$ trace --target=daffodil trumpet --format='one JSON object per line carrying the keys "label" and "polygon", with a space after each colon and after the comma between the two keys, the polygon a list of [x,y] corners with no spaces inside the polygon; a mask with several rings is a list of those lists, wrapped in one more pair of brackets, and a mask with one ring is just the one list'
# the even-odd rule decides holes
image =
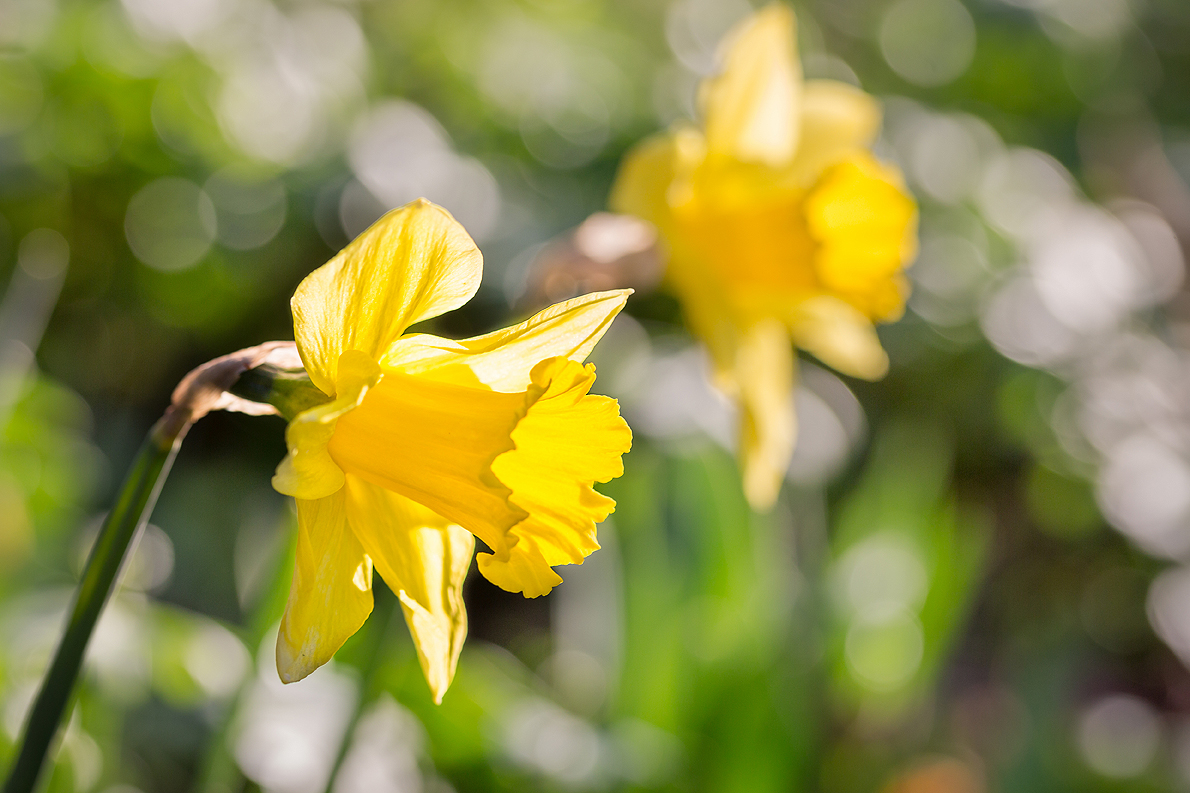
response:
{"label": "daffodil trumpet", "polygon": [[895,168],[877,160],[870,150],[882,117],[875,99],[852,85],[830,80],[804,80],[795,51],[794,16],[786,6],[775,3],[751,15],[726,37],[720,52],[721,72],[701,84],[702,126],[684,124],[642,142],[625,156],[610,195],[611,208],[655,223],[668,256],[666,279],[682,304],[688,326],[709,350],[717,383],[738,404],[740,416],[739,444],[744,490],[754,509],[768,509],[775,501],[793,452],[797,426],[792,406],[797,346],[847,375],[876,380],[886,372],[889,363],[873,324],[898,318],[909,288],[902,272],[916,251],[916,208]]}
{"label": "daffodil trumpet", "polygon": [[299,285],[292,300],[296,347],[305,375],[275,379],[268,399],[288,418],[287,453],[272,481],[278,491],[296,498],[298,523],[295,572],[277,643],[277,668],[283,682],[298,681],[326,662],[372,611],[372,575],[377,571],[398,597],[434,699],[440,702],[452,679],[468,625],[461,592],[478,537],[488,549],[478,555],[478,571],[497,586],[534,598],[562,581],[554,566],[579,563],[598,547],[595,528],[615,507],[592,486],[620,475],[632,435],[614,400],[589,393],[596,373],[584,360],[626,302],[630,289],[595,293],[552,306],[514,327],[459,341],[407,331],[410,326],[465,304],[479,287],[483,257],[464,229],[443,209],[421,199],[387,214]]}

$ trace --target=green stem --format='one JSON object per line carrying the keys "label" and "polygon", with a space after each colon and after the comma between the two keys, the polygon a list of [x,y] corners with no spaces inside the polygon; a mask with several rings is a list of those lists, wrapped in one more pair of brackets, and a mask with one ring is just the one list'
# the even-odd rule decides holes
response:
{"label": "green stem", "polygon": [[[210,391],[228,390],[247,399],[274,405],[288,419],[330,399],[313,385],[303,371],[284,370],[266,363],[248,371],[231,369],[232,382],[226,382],[229,360],[232,354],[194,371],[182,381],[166,414],[154,426],[137,455],[119,493],[118,500],[104,522],[79,584],[75,604],[61,641],[31,709],[15,760],[2,793],[33,793],[48,755],[70,703],[88,644],[105,605],[112,592],[134,537],[149,517],[182,439],[191,423],[213,407]],[[251,348],[240,353],[258,353],[260,348]]]}
{"label": "green stem", "polygon": [[4,793],[32,793],[71,700],[87,646],[103,608],[110,596],[134,536],[147,519],[175,457],[182,437],[189,425],[168,414],[154,426],[133,462],[115,505],[105,520],[92,550],[78,588],[75,604],[61,641],[33,705],[20,742],[19,752],[4,787]]}
{"label": "green stem", "polygon": [[[830,560],[829,518],[825,492],[817,487],[795,492],[798,566],[805,584],[802,619],[794,635],[802,659],[808,663],[801,671],[806,700],[803,718],[807,725],[803,782],[807,789],[814,789],[823,777],[823,767],[831,747],[829,728],[833,717],[829,694],[830,680],[826,649],[832,605],[830,597],[828,571]],[[806,647],[815,647],[810,657],[806,657]]]}

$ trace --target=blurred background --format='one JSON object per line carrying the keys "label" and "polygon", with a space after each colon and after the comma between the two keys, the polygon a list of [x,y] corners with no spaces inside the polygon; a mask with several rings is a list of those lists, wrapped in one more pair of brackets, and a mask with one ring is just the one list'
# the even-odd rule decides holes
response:
{"label": "blurred background", "polygon": [[453,689],[434,707],[391,594],[333,662],[302,683],[282,688],[273,669],[273,635],[288,589],[294,514],[268,481],[284,450],[282,421],[213,414],[194,428],[92,647],[87,678],[48,783],[52,792],[468,793],[472,791],[791,791],[915,793],[1190,790],[1190,458],[1190,309],[1183,254],[1190,242],[1190,6],[1183,0],[806,0],[795,3],[805,73],[857,83],[881,99],[887,115],[878,153],[901,167],[921,206],[921,249],[906,317],[881,331],[893,368],[879,384],[847,381],[805,359],[796,399],[803,432],[779,507],[764,517],[748,512],[732,454],[732,407],[707,385],[704,355],[683,331],[676,302],[659,289],[647,229],[604,224],[578,240],[562,235],[602,208],[621,153],[645,135],[688,117],[720,36],[752,7],[740,0],[0,0],[0,602],[0,767],[6,766],[98,523],[138,444],[186,370],[221,353],[292,334],[287,300],[297,282],[386,210],[423,195],[447,207],[481,244],[487,268],[478,298],[427,329],[453,337],[483,332],[578,291],[634,284],[639,290],[596,353],[600,390],[617,397],[637,436],[624,477],[602,488],[620,504],[599,535],[604,546],[548,597],[530,602],[471,576],[466,593],[472,628]]}

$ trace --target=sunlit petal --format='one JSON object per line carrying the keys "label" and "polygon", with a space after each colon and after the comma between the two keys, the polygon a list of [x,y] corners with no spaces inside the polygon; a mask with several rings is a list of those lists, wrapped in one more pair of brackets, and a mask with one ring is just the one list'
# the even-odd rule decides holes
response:
{"label": "sunlit petal", "polygon": [[358,407],[341,417],[329,445],[329,453],[342,470],[363,480],[405,496],[470,530],[496,551],[504,552],[508,531],[526,515],[507,501],[511,491],[490,471],[493,460],[515,446],[511,434],[528,407],[526,393],[501,393],[482,387],[467,387],[389,370],[376,388],[371,389]]}
{"label": "sunlit petal", "polygon": [[295,339],[313,384],[332,396],[340,353],[357,349],[375,360],[414,322],[436,316],[465,304],[479,287],[483,258],[468,234],[447,211],[421,198],[384,216],[327,263],[302,280],[292,299]]}
{"label": "sunlit petal", "polygon": [[416,335],[403,338],[393,345],[382,361],[384,365],[404,372],[464,384],[481,384],[497,391],[524,391],[531,383],[530,370],[537,361],[559,356],[581,363],[610,326],[612,321],[624,305],[632,290],[616,290],[590,294],[553,305],[516,326],[481,336],[456,342],[427,335]]}
{"label": "sunlit petal", "polygon": [[801,302],[791,314],[790,326],[794,343],[828,365],[845,374],[872,380],[882,377],[887,373],[889,363],[872,323],[864,314],[851,305],[834,297],[823,295]]}
{"label": "sunlit petal", "polygon": [[772,506],[778,495],[792,457],[796,435],[796,421],[792,403],[794,380],[794,358],[788,330],[774,319],[754,324],[743,336],[736,353],[735,380],[738,388],[741,407],[739,442],[745,494],[755,510],[766,510]]}
{"label": "sunlit petal", "polygon": [[728,36],[721,54],[723,69],[719,76],[704,83],[702,97],[708,150],[712,156],[725,156],[744,161],[779,166],[791,162],[798,146],[802,85],[801,67],[795,55],[794,16],[786,6],[774,3],[750,17]]}
{"label": "sunlit petal", "polygon": [[612,399],[587,394],[594,379],[593,368],[558,356],[539,363],[531,372],[532,383],[526,392],[504,393],[390,371],[357,408],[341,418],[329,446],[331,457],[348,474],[411,499],[477,535],[492,552],[480,556],[480,570],[497,585],[532,596],[543,594],[560,580],[549,568],[555,564],[578,563],[597,546],[594,525],[612,511],[615,503],[591,489],[594,482],[607,480],[622,473],[621,455],[631,447],[631,433]]}
{"label": "sunlit petal", "polygon": [[474,551],[474,538],[471,533],[427,508],[398,494],[351,476],[347,480],[347,505],[350,523],[382,578],[398,596],[418,654],[420,663],[436,702],[440,702],[452,680],[467,631],[467,618],[462,595],[462,587]]}
{"label": "sunlit petal", "polygon": [[719,375],[726,379],[721,384],[728,393],[733,392],[734,386],[729,385],[739,331],[740,312],[732,302],[730,292],[714,277],[710,263],[703,260],[695,251],[684,246],[675,250],[672,261],[682,265],[670,267],[669,280],[682,296],[682,310],[686,324],[694,335],[706,346]]}
{"label": "sunlit petal", "polygon": [[631,449],[631,431],[619,414],[616,400],[588,394],[595,378],[594,367],[557,357],[540,363],[532,372],[531,406],[513,433],[516,448],[496,458],[491,470],[513,491],[510,500],[529,515],[512,529],[508,553],[479,554],[479,569],[489,580],[507,590],[523,592],[528,598],[545,594],[562,579],[550,569],[553,565],[579,563],[598,546],[595,526],[614,510],[615,502],[593,490],[594,482],[605,482],[624,473],[621,457]]}
{"label": "sunlit petal", "polygon": [[671,133],[655,135],[639,143],[623,157],[609,199],[609,207],[614,211],[634,215],[649,221],[660,228],[663,233],[668,231],[672,220],[671,201],[680,199],[681,186],[687,182],[693,169],[705,158],[706,149],[704,136],[699,132],[689,128],[681,128]]}
{"label": "sunlit petal", "polygon": [[873,97],[860,89],[848,84],[831,80],[810,80],[805,83],[802,100],[801,135],[798,148],[792,167],[796,181],[803,184],[812,182],[824,168],[848,155],[869,147],[877,135],[881,122],[881,110]]}
{"label": "sunlit petal", "polygon": [[358,406],[369,389],[379,381],[381,374],[379,366],[357,350],[342,354],[337,370],[337,381],[333,390],[339,395],[332,401],[306,411],[296,417],[286,428],[287,455],[278,467],[272,481],[274,488],[281,493],[308,500],[323,498],[339,490],[344,485],[344,474],[328,453],[327,448],[339,418]]}
{"label": "sunlit petal", "polygon": [[332,496],[316,500],[298,499],[298,532],[295,569],[288,602],[277,639],[277,668],[281,679],[287,683],[302,679],[327,662],[345,641],[358,630],[372,610],[373,600],[371,589],[372,566],[361,545],[348,526],[345,494],[341,490]]}
{"label": "sunlit petal", "polygon": [[814,242],[808,235],[800,213],[805,191],[775,186],[771,177],[745,166],[725,166],[715,170],[714,184],[703,186],[695,198],[676,210],[677,226],[683,241],[674,246],[675,267],[670,279],[699,278],[700,284],[689,283],[688,287],[715,290],[719,299],[738,304],[737,298],[759,293],[770,303],[773,299],[788,301],[790,297],[815,289],[817,281],[811,268],[796,264],[810,260],[814,252]]}
{"label": "sunlit petal", "polygon": [[900,187],[900,174],[865,155],[851,158],[828,169],[806,200],[806,222],[810,233],[820,244],[813,264],[823,286],[848,299],[874,318],[885,318],[887,309],[872,302],[870,298],[882,294],[881,289],[896,277],[915,253],[916,227],[916,206]]}

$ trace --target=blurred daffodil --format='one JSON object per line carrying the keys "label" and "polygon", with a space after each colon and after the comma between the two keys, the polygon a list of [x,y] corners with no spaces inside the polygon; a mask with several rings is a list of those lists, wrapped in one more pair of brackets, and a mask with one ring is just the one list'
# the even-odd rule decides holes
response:
{"label": "blurred daffodil", "polygon": [[477,535],[491,550],[478,556],[480,572],[499,587],[535,598],[562,581],[553,565],[579,563],[597,547],[595,526],[613,510],[614,502],[591,487],[622,474],[621,456],[630,449],[631,434],[613,399],[588,394],[596,373],[582,362],[627,300],[629,290],[596,293],[550,307],[518,326],[459,342],[422,334],[403,335],[409,325],[461,306],[473,296],[481,280],[482,256],[467,233],[446,211],[422,199],[388,214],[300,284],[292,300],[296,343],[309,379],[327,400],[294,416],[285,434],[289,452],[273,480],[277,491],[296,497],[299,529],[294,580],[278,638],[277,665],[283,681],[299,680],[324,663],[360,627],[372,609],[371,577],[374,567],[399,598],[432,692],[439,702],[450,683],[467,628],[462,589]]}
{"label": "blurred daffodil", "polygon": [[763,509],[774,503],[795,445],[796,419],[790,407],[795,375],[794,345],[844,373],[868,379],[883,377],[889,363],[872,324],[898,318],[908,289],[901,271],[916,253],[916,208],[895,169],[876,160],[868,150],[880,125],[880,111],[873,97],[847,84],[826,80],[803,81],[795,51],[794,16],[785,6],[774,4],[752,15],[730,34],[721,52],[722,73],[701,84],[702,130],[685,125],[642,142],[625,157],[611,194],[612,209],[644,218],[657,225],[668,252],[667,278],[682,303],[689,327],[709,348],[719,386],[736,399],[741,412],[740,451],[745,491],[754,508]]}

